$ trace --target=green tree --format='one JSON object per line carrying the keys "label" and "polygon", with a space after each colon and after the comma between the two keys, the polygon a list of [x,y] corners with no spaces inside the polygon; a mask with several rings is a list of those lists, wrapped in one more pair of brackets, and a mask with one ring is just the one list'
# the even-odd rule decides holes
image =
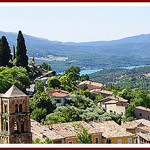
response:
{"label": "green tree", "polygon": [[39,138],[35,139],[36,140],[31,142],[34,144],[53,144],[53,141],[47,137],[45,140],[45,141],[42,142],[42,140],[41,142]]}
{"label": "green tree", "polygon": [[42,110],[41,108],[37,108],[33,110],[30,117],[32,118],[30,119],[33,119],[39,122],[41,122],[42,119],[46,119],[45,118],[47,114],[47,110],[45,109]]}
{"label": "green tree", "polygon": [[59,80],[60,79],[58,79],[55,77],[52,77],[48,78],[48,79],[47,83],[49,88],[54,87],[52,88],[59,87],[60,87],[60,83],[61,84]]}
{"label": "green tree", "polygon": [[16,57],[15,46],[16,45],[13,45],[13,61]]}
{"label": "green tree", "polygon": [[80,143],[85,144],[91,144],[92,142],[92,137],[91,139],[92,134],[90,133],[88,133],[88,129],[84,127],[81,123],[74,123],[73,126],[77,129],[76,132],[77,136],[80,141]]}
{"label": "green tree", "polygon": [[81,75],[80,80],[82,81],[89,80],[89,78],[88,74],[84,74],[86,75]]}
{"label": "green tree", "polygon": [[12,56],[10,52],[11,52],[6,38],[7,37],[3,36],[2,37],[0,40],[0,66],[9,66],[9,62],[12,58]]}
{"label": "green tree", "polygon": [[65,118],[64,117],[56,116],[52,116],[51,115],[50,120],[44,122],[45,125],[53,124],[57,124],[59,122],[66,122]]}
{"label": "green tree", "polygon": [[42,80],[38,80],[38,81],[35,85],[35,91],[37,91],[44,92],[44,88],[45,84],[46,83],[42,82]]}
{"label": "green tree", "polygon": [[44,92],[37,91],[37,94],[36,92],[32,98],[30,98],[30,107],[31,111],[37,108],[41,108],[43,111],[44,107],[47,111],[47,114],[54,112],[53,111],[56,107],[56,105],[52,103],[52,101],[48,94]]}
{"label": "green tree", "polygon": [[26,92],[26,88],[28,88],[30,86],[31,82],[29,78],[26,70],[22,68],[15,67],[11,68],[5,67],[0,67],[0,93],[4,93],[14,84],[21,90],[24,92]]}
{"label": "green tree", "polygon": [[50,65],[46,64],[48,63],[43,62],[41,65],[41,67],[48,71],[51,71],[52,70]]}
{"label": "green tree", "polygon": [[96,96],[95,101],[96,104],[99,102],[97,101],[103,99],[103,96],[100,94]]}
{"label": "green tree", "polygon": [[91,106],[95,105],[93,101],[94,100],[88,99],[90,98],[83,96],[85,95],[70,95],[70,98],[72,98],[72,101],[70,105],[74,106],[80,109],[86,109],[88,107],[93,107]]}
{"label": "green tree", "polygon": [[75,81],[79,79],[80,77],[80,68],[77,66],[73,67],[75,66],[71,66],[71,67],[66,69],[65,71],[65,75],[67,75],[70,79],[71,81]]}
{"label": "green tree", "polygon": [[25,68],[27,68],[28,64],[28,60],[27,51],[24,38],[22,32],[20,31],[18,32],[17,43],[16,58],[16,66],[21,66]]}

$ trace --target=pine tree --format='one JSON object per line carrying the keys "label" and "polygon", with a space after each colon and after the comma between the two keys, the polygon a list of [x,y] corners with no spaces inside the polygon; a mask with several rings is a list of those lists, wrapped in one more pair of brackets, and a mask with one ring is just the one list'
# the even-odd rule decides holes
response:
{"label": "pine tree", "polygon": [[11,52],[6,38],[7,37],[3,36],[2,37],[0,40],[0,66],[8,66],[9,64],[9,60],[13,59],[12,58]]}
{"label": "pine tree", "polygon": [[26,53],[27,52],[24,38],[21,31],[18,32],[17,43],[16,58],[16,66],[21,66],[25,68],[27,68],[28,64],[28,57]]}

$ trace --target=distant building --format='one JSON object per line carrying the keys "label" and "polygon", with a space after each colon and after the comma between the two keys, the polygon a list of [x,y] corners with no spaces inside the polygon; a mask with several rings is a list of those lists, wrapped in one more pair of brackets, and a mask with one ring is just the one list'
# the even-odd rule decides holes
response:
{"label": "distant building", "polygon": [[139,119],[137,120],[132,121],[128,122],[124,122],[126,123],[122,124],[122,127],[126,129],[126,131],[134,134],[134,142],[137,144],[150,144],[150,121],[143,119]]}
{"label": "distant building", "polygon": [[76,143],[80,140],[76,137],[76,128],[74,127],[73,126],[74,123],[79,123],[84,126],[84,127],[88,129],[88,132],[92,134],[91,139],[92,137],[92,143],[95,144],[102,143],[102,133],[101,129],[97,129],[95,128],[91,125],[83,121],[69,122],[65,123],[61,123],[49,125],[43,125],[33,120],[31,120],[31,130],[33,135],[33,139],[34,141],[37,137],[38,138],[42,141],[44,141],[46,138],[47,137],[52,140],[56,144],[78,144]]}
{"label": "distant building", "polygon": [[53,90],[48,91],[47,89],[47,92],[51,98],[53,103],[55,100],[56,102],[56,106],[64,106],[65,104],[70,102],[71,100],[69,97],[69,92],[63,90],[57,89],[55,89]]}
{"label": "distant building", "polygon": [[109,96],[103,99],[99,100],[99,105],[100,105],[105,108],[108,113],[120,114],[125,115],[125,111],[128,106],[128,100],[122,98],[117,96]]}
{"label": "distant building", "polygon": [[133,134],[130,133],[124,130],[124,128],[116,123],[117,122],[111,121],[104,121],[102,122],[90,122],[90,123],[93,127],[97,129],[101,129],[102,133],[102,143],[107,143],[107,140],[110,139],[110,143],[113,144],[133,144],[134,140],[133,142]]}
{"label": "distant building", "polygon": [[100,89],[94,89],[89,91],[94,94],[96,96],[100,94],[104,97],[102,98],[105,98],[109,96],[113,96],[113,92],[111,91],[104,90]]}
{"label": "distant building", "polygon": [[145,107],[140,106],[138,106],[136,107],[135,108],[134,112],[136,119],[143,119],[150,120],[150,109]]}
{"label": "distant building", "polygon": [[20,90],[14,85],[3,95],[1,93],[0,98],[0,116],[1,114],[0,121],[0,142],[5,144],[8,143],[14,143],[12,144],[19,143],[32,143],[32,137],[30,124],[30,120],[29,101],[29,97]]}
{"label": "distant building", "polygon": [[90,81],[84,81],[78,84],[78,88],[81,89],[85,87],[86,87],[90,90],[97,89],[102,89],[103,85],[103,84]]}

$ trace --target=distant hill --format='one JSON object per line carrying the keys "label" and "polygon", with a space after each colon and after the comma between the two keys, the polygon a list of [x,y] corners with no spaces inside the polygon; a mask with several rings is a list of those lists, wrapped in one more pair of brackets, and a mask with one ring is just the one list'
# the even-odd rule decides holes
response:
{"label": "distant hill", "polygon": [[97,46],[108,45],[112,45],[116,44],[115,45],[129,43],[150,43],[150,34],[142,34],[140,35],[139,35],[128,37],[122,39],[109,41],[99,41],[83,42],[78,43],[72,42],[67,42],[63,44],[69,45],[73,45],[88,46]]}
{"label": "distant hill", "polygon": [[[50,56],[59,57],[67,57],[68,59],[64,61],[47,61],[52,67],[54,69],[59,72],[63,71],[68,67],[72,65],[78,65],[82,70],[85,69],[94,69],[109,68],[139,65],[145,65],[150,64],[150,34],[144,34],[125,38],[117,40],[109,41],[99,41],[83,42],[79,43],[71,42],[49,41],[48,39],[40,38],[28,35],[27,35],[23,33],[25,39],[27,50],[28,55],[31,57],[33,56],[39,58],[44,58],[49,59]],[[7,32],[0,31],[0,38],[3,34],[7,38],[9,45],[11,49],[11,51],[14,44],[16,47],[17,40],[17,33]],[[36,60],[38,64],[42,64],[43,60]]]}
{"label": "distant hill", "polygon": [[145,90],[150,93],[150,66],[144,66],[146,67],[142,67],[131,69],[132,70],[124,69],[105,69],[103,70],[89,75],[90,79],[96,82],[99,82],[104,84],[116,86],[116,87],[120,86],[120,88],[125,89],[123,88],[141,89]]}

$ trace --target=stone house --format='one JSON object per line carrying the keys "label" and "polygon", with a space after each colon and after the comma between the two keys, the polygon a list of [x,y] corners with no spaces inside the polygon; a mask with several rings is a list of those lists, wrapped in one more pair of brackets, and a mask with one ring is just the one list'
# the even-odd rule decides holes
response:
{"label": "stone house", "polygon": [[50,92],[47,88],[47,93],[48,93],[52,100],[52,102],[56,101],[56,106],[63,106],[67,103],[69,103],[71,99],[69,97],[69,92],[62,90],[58,89],[50,90]]}
{"label": "stone house", "polygon": [[20,90],[14,85],[13,85],[6,93],[0,96],[0,117],[0,142],[5,144],[8,143],[14,143],[12,144],[19,143],[32,143],[32,137],[30,124],[30,120],[29,101],[29,97]]}
{"label": "stone house", "polygon": [[134,112],[136,119],[143,119],[150,120],[150,109],[145,107],[140,106],[138,106],[136,107],[135,108]]}
{"label": "stone house", "polygon": [[108,113],[121,114],[124,116],[125,115],[125,111],[128,106],[128,100],[126,100],[120,97],[116,96],[109,96],[100,100],[99,101],[99,105],[100,105],[105,108]]}
{"label": "stone house", "polygon": [[132,121],[128,122],[124,122],[126,123],[122,124],[122,127],[126,129],[126,131],[134,134],[134,140],[135,144],[150,144],[150,121],[143,119],[139,119],[137,120]]}
{"label": "stone house", "polygon": [[104,121],[102,122],[90,122],[90,123],[94,128],[101,129],[103,133],[102,134],[102,143],[106,143],[108,139],[110,139],[110,143],[113,144],[132,144],[134,143],[133,138],[133,134],[126,131],[125,130],[122,126],[118,125],[116,122],[112,121]]}

